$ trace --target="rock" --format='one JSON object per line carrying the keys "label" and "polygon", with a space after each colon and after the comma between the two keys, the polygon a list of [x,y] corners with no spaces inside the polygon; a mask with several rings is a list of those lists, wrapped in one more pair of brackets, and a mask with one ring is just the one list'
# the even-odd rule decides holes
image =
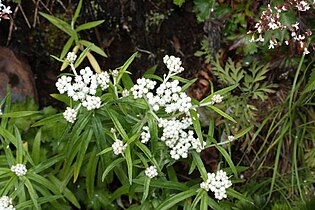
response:
{"label": "rock", "polygon": [[0,101],[6,96],[6,92],[8,84],[11,89],[12,101],[17,103],[17,101],[21,102],[25,100],[26,96],[32,97],[37,102],[37,95],[35,83],[34,76],[29,65],[25,62],[17,58],[13,51],[7,48],[0,47]]}

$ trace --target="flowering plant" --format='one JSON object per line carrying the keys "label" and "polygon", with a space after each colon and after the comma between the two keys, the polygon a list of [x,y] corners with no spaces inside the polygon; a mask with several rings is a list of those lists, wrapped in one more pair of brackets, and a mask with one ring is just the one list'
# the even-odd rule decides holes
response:
{"label": "flowering plant", "polygon": [[[198,118],[197,107],[206,107],[233,121],[233,119],[214,105],[224,100],[224,94],[235,88],[238,84],[215,92],[199,102],[191,98],[186,94],[186,90],[194,81],[189,81],[178,76],[184,69],[179,58],[166,55],[163,60],[169,72],[161,78],[152,72],[147,72],[133,84],[127,69],[138,54],[133,54],[124,65],[114,70],[107,72],[94,73],[88,66],[78,71],[74,66],[77,55],[70,51],[63,62],[67,62],[73,74],[63,74],[56,83],[59,94],[52,95],[57,99],[65,102],[68,106],[63,114],[39,121],[34,125],[39,126],[47,123],[64,120],[68,122],[64,132],[59,139],[59,150],[64,154],[66,158],[61,170],[62,177],[72,177],[76,183],[82,176],[86,177],[86,188],[88,197],[92,199],[100,186],[108,187],[112,184],[114,176],[118,178],[120,185],[113,193],[113,197],[110,202],[120,199],[122,195],[129,195],[129,200],[133,206],[143,206],[159,209],[166,209],[176,205],[182,205],[187,206],[185,199],[193,200],[194,195],[193,206],[202,205],[204,210],[209,206],[215,209],[218,205],[213,198],[207,195],[208,184],[214,183],[218,190],[211,190],[217,199],[222,199],[228,196],[244,199],[242,195],[233,190],[227,176],[220,175],[215,183],[208,180],[209,176],[199,154],[203,149],[214,146],[220,151],[236,177],[238,173],[228,153],[221,145],[227,144],[244,135],[246,131],[230,137],[228,141],[219,143],[214,139],[214,120],[209,118],[210,130],[208,135],[203,134]],[[184,164],[191,168],[184,173],[188,175],[197,170],[206,184],[195,183],[193,179],[185,183],[179,182],[174,164]],[[155,196],[161,186],[165,195]],[[93,183],[103,181],[99,186],[94,186]],[[87,172],[82,166],[87,164]],[[136,200],[138,205],[130,201]],[[226,174],[221,171],[217,174]]]}

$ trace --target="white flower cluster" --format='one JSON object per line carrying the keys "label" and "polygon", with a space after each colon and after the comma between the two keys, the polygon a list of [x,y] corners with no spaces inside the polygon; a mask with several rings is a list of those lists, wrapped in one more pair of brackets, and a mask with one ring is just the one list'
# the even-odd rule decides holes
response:
{"label": "white flower cluster", "polygon": [[152,179],[153,178],[157,176],[158,175],[157,170],[155,166],[151,166],[147,168],[146,168],[145,172],[146,176],[147,176]]}
{"label": "white flower cluster", "polygon": [[78,110],[77,109],[73,109],[69,107],[67,107],[65,112],[63,114],[64,117],[68,122],[73,123],[75,122],[78,112]]}
{"label": "white flower cluster", "polygon": [[11,167],[11,171],[15,173],[16,175],[20,177],[25,175],[27,173],[27,169],[25,165],[23,164],[17,164],[12,166]]}
{"label": "white flower cluster", "polygon": [[122,97],[126,97],[130,95],[129,90],[125,89],[124,89],[121,94],[122,94]]}
{"label": "white flower cluster", "polygon": [[206,190],[207,191],[211,190],[214,194],[216,199],[220,200],[227,197],[226,193],[226,189],[230,187],[232,184],[230,180],[228,178],[226,174],[227,173],[222,170],[218,170],[216,174],[214,173],[208,173],[208,179],[200,184],[200,187]]}
{"label": "white flower cluster", "polygon": [[158,126],[163,129],[163,133],[160,140],[164,141],[167,146],[171,149],[170,154],[173,159],[177,160],[180,158],[187,158],[188,156],[188,151],[190,148],[194,149],[199,152],[203,149],[203,145],[205,145],[205,143],[200,143],[199,139],[194,138],[194,132],[191,130],[185,131],[192,123],[191,119],[187,117],[188,118],[183,118],[182,121],[181,121],[177,119],[165,119],[161,118],[160,117]]}
{"label": "white flower cluster", "polygon": [[73,52],[69,52],[67,55],[66,59],[65,60],[70,63],[74,63],[75,59],[76,61],[77,55]]}
{"label": "white flower cluster", "polygon": [[147,143],[150,139],[151,136],[149,131],[149,127],[147,126],[143,126],[143,132],[141,134],[141,141],[143,144]]}
{"label": "white flower cluster", "polygon": [[119,140],[115,140],[115,141],[112,145],[113,151],[115,155],[123,154],[123,153],[125,150],[127,146],[127,144],[124,144],[123,141]]}
{"label": "white flower cluster", "polygon": [[134,97],[134,99],[143,98],[144,94],[150,93],[149,92],[149,90],[153,90],[156,84],[156,81],[153,81],[149,79],[144,78],[140,78],[138,79],[137,80],[137,84],[134,85],[131,89],[132,93]]}
{"label": "white flower cluster", "polygon": [[84,107],[89,110],[98,109],[101,105],[101,101],[100,97],[96,96],[95,95],[98,87],[101,87],[104,91],[108,86],[109,81],[110,83],[110,78],[107,72],[103,72],[99,74],[94,74],[90,67],[85,68],[80,70],[80,75],[76,75],[73,82],[72,80],[73,78],[69,76],[63,76],[56,81],[56,86],[58,90],[61,94],[65,93],[75,101],[80,101]]}
{"label": "white flower cluster", "polygon": [[7,196],[2,196],[0,199],[0,210],[15,210],[15,209],[12,204],[12,199]]}
{"label": "white flower cluster", "polygon": [[156,94],[150,91],[154,89],[156,82],[145,78],[137,79],[137,84],[132,87],[131,90],[135,99],[140,98],[145,98],[154,111],[158,111],[161,107],[165,107],[165,112],[170,113],[178,111],[188,114],[189,110],[192,106],[191,102],[191,98],[185,93],[181,92],[181,88],[179,85],[179,81],[175,80],[171,82],[162,83],[156,90]]}
{"label": "white flower cluster", "polygon": [[10,6],[4,6],[6,5],[2,4],[2,0],[0,0],[0,22],[2,18],[5,19],[9,19],[9,17],[7,15],[12,13]]}
{"label": "white flower cluster", "polygon": [[166,55],[163,57],[163,61],[165,65],[166,65],[169,70],[171,74],[178,74],[185,70],[184,69],[181,65],[182,63],[180,59],[180,58],[173,56]]}
{"label": "white flower cluster", "polygon": [[222,96],[218,94],[215,94],[213,95],[211,101],[212,99],[211,103],[212,105],[217,103],[221,103],[222,102],[223,96]]}
{"label": "white flower cluster", "polygon": [[229,137],[228,135],[228,141],[234,141],[235,139],[235,137],[230,135]]}

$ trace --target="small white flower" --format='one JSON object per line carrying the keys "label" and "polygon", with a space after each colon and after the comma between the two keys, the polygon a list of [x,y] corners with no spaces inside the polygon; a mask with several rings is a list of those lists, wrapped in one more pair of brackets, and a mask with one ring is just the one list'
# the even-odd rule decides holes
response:
{"label": "small white flower", "polygon": [[115,128],[111,128],[110,131],[111,133],[115,134],[117,132]]}
{"label": "small white flower", "polygon": [[150,137],[149,127],[147,126],[143,126],[143,132],[141,134],[141,143],[145,144],[146,143],[149,141],[151,136]]}
{"label": "small white flower", "polygon": [[232,135],[228,136],[228,141],[233,141],[235,139],[234,136],[230,136]]}
{"label": "small white flower", "polygon": [[152,166],[148,167],[145,171],[146,176],[147,176],[152,179],[153,178],[157,176],[158,175],[157,170],[155,166]]}
{"label": "small white flower", "polygon": [[181,73],[181,72],[185,70],[183,69],[185,68],[181,67],[182,62],[181,62],[180,58],[173,56],[165,55],[163,59],[164,64],[166,65],[170,72],[170,73],[177,74]]}
{"label": "small white flower", "polygon": [[77,55],[73,52],[68,52],[67,56],[65,60],[70,63],[74,63],[75,59],[76,61]]}
{"label": "small white flower", "polygon": [[110,82],[110,75],[106,72],[102,72],[99,74],[97,74],[97,84],[100,85],[100,86],[102,89],[103,90],[107,89],[109,87],[108,83]]}
{"label": "small white flower", "polygon": [[2,196],[0,199],[0,210],[15,210],[15,209],[12,204],[12,199],[7,196]]}
{"label": "small white flower", "polygon": [[77,117],[78,111],[77,109],[73,109],[69,107],[68,106],[63,114],[64,117],[68,122],[73,123],[74,123]]}
{"label": "small white flower", "polygon": [[123,153],[125,150],[127,146],[127,144],[124,144],[123,141],[120,140],[116,140],[112,145],[113,151],[115,155],[123,154]]}
{"label": "small white flower", "polygon": [[122,91],[122,97],[126,97],[130,95],[129,90],[125,89]]}
{"label": "small white flower", "polygon": [[211,190],[214,194],[216,199],[220,200],[227,197],[226,193],[226,189],[233,185],[232,184],[230,180],[228,178],[226,174],[227,173],[222,170],[220,170],[215,173],[208,173],[208,179],[200,184],[200,187],[206,190],[207,191]]}
{"label": "small white flower", "polygon": [[20,176],[24,176],[27,172],[26,166],[23,164],[17,164],[12,166],[11,167],[11,171],[15,173],[16,175],[20,177]]}
{"label": "small white flower", "polygon": [[222,96],[218,94],[214,94],[212,97],[211,105],[212,104],[221,103],[223,99],[223,96]]}
{"label": "small white flower", "polygon": [[118,70],[113,70],[112,73],[113,76],[116,77],[117,77],[119,73]]}
{"label": "small white flower", "polygon": [[308,47],[305,47],[303,53],[305,55],[309,54],[310,53],[307,48]]}

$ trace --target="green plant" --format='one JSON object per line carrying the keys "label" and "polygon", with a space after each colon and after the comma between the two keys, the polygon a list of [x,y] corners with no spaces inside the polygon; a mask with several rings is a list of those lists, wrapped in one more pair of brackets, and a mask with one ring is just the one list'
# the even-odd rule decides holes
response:
{"label": "green plant", "polygon": [[275,84],[268,84],[268,81],[266,81],[268,71],[270,70],[268,65],[259,65],[258,63],[254,63],[245,70],[240,63],[235,64],[230,57],[223,68],[219,60],[219,56],[217,56],[215,61],[212,62],[213,67],[212,72],[218,79],[220,83],[224,86],[239,84],[238,89],[239,93],[228,98],[227,106],[236,118],[239,123],[240,128],[245,127],[251,124],[256,122],[256,113],[257,109],[253,101],[256,100],[264,101],[268,99],[268,94],[275,92],[275,88],[279,86]]}
{"label": "green plant", "polygon": [[[80,0],[73,16],[70,24],[58,18],[51,15],[40,12],[40,16],[41,15],[58,28],[65,33],[70,36],[70,37],[64,46],[62,51],[58,59],[64,59],[64,58],[70,50],[74,43],[75,45],[72,51],[76,54],[79,49],[84,51],[84,47],[88,48],[92,51],[104,57],[108,57],[107,56],[104,51],[99,47],[95,45],[91,42],[86,40],[80,39],[78,32],[96,27],[104,22],[104,20],[94,21],[86,23],[76,26],[76,22],[79,16],[82,6],[83,0]],[[87,50],[77,61],[74,65],[77,67],[83,61],[84,57],[87,57],[91,65],[96,72],[101,72],[100,66],[92,54]],[[64,70],[68,66],[68,62],[64,62],[62,66],[61,65],[61,70]]]}

